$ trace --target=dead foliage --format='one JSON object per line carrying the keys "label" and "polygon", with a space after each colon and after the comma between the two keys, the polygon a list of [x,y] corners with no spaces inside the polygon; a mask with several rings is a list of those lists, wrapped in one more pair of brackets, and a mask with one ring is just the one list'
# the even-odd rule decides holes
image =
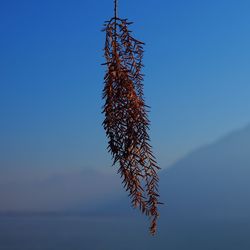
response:
{"label": "dead foliage", "polygon": [[156,171],[160,169],[152,152],[148,131],[150,123],[148,117],[148,107],[145,103],[143,93],[143,78],[142,69],[143,47],[144,43],[132,37],[129,27],[132,23],[127,21],[127,19],[122,19],[115,17],[105,23],[104,31],[106,32],[105,48],[104,49],[107,69],[104,80],[103,98],[105,102],[103,109],[105,117],[103,124],[108,140],[108,149],[113,158],[113,165],[117,163],[120,166],[118,172],[122,178],[124,186],[130,197],[134,207],[139,207],[140,210],[151,219],[150,232],[155,235],[157,225],[156,223],[159,216],[158,207],[159,202],[158,183],[159,179]]}

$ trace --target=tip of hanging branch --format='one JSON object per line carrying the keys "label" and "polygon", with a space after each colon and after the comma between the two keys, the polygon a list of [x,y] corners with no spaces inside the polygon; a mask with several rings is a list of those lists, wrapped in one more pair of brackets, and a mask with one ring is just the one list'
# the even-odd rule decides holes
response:
{"label": "tip of hanging branch", "polygon": [[118,3],[118,0],[114,0],[114,15],[116,19],[118,16],[118,5],[117,7]]}

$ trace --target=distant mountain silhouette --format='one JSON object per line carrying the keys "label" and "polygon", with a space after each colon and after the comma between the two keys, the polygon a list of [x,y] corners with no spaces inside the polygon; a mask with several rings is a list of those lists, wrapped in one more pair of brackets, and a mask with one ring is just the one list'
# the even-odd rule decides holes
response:
{"label": "distant mountain silhouette", "polygon": [[95,207],[99,207],[99,204],[110,203],[122,195],[122,189],[118,190],[120,183],[115,172],[106,171],[105,173],[98,170],[85,168],[80,171],[76,170],[65,172],[59,172],[44,178],[33,178],[26,180],[16,178],[12,180],[8,180],[0,182],[0,213],[6,214],[31,214],[48,213],[67,214],[72,211],[78,214],[87,211],[93,211]]}
{"label": "distant mountain silhouette", "polygon": [[214,143],[203,147],[193,152],[179,161],[170,168],[162,173],[160,186],[163,200],[167,206],[162,208],[162,213],[170,217],[187,218],[201,218],[205,219],[216,218],[250,218],[250,201],[249,197],[250,191],[250,125],[245,128],[232,133],[226,136]]}
{"label": "distant mountain silhouette", "polygon": [[[204,146],[192,152],[174,164],[169,168],[160,172],[160,187],[161,201],[166,203],[160,207],[161,217],[167,217],[166,221],[172,219],[197,219],[250,218],[250,125],[243,129],[234,132],[209,145]],[[106,174],[95,171],[87,171],[59,174],[43,180],[21,181],[1,183],[1,190],[0,195],[2,202],[0,206],[0,211],[5,212],[17,212],[21,211],[44,212],[52,211],[83,214],[104,215],[137,214],[137,210],[133,211],[130,204],[130,200],[122,187],[121,182],[115,168],[111,172]]]}

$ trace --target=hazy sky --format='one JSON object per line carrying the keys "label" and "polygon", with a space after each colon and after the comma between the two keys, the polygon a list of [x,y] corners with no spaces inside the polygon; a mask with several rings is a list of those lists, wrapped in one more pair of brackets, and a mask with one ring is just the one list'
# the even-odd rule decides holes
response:
{"label": "hazy sky", "polygon": [[[104,67],[100,65],[104,60],[103,55],[104,35],[101,31],[103,22],[113,16],[113,1],[73,0],[35,0],[2,0],[0,4],[0,137],[0,173],[2,177],[11,174],[21,178],[30,174],[38,175],[70,169],[97,168],[105,171],[111,163],[109,155],[106,150],[107,141],[101,124],[103,119],[101,112],[102,103],[101,94],[103,86]],[[208,1],[182,0],[169,1],[119,0],[119,17],[126,17],[135,22],[132,29],[137,38],[146,42],[145,53],[145,95],[147,103],[151,108],[150,118],[152,123],[151,132],[152,144],[160,165],[164,168],[187,152],[203,144],[208,143],[232,130],[246,125],[250,120],[250,6],[250,0],[212,0]]]}

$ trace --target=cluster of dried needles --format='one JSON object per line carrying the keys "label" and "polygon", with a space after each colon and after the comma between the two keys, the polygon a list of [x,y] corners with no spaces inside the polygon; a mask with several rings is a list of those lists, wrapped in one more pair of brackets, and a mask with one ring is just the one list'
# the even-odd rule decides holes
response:
{"label": "cluster of dried needles", "polygon": [[141,72],[142,67],[143,47],[144,43],[139,41],[132,37],[129,28],[130,22],[126,20],[115,17],[105,23],[104,31],[106,31],[105,54],[107,70],[104,78],[105,84],[103,91],[103,98],[105,102],[103,109],[105,117],[103,124],[108,140],[108,148],[113,157],[113,164],[118,164],[119,168],[118,173],[120,173],[125,188],[129,193],[133,207],[138,207],[143,213],[149,217],[151,221],[150,230],[151,234],[155,234],[157,225],[157,220],[159,216],[158,207],[159,202],[158,185],[159,178],[156,171],[160,169],[151,150],[150,139],[148,134],[149,122],[147,114],[149,108],[145,104],[143,93],[143,75]]}

